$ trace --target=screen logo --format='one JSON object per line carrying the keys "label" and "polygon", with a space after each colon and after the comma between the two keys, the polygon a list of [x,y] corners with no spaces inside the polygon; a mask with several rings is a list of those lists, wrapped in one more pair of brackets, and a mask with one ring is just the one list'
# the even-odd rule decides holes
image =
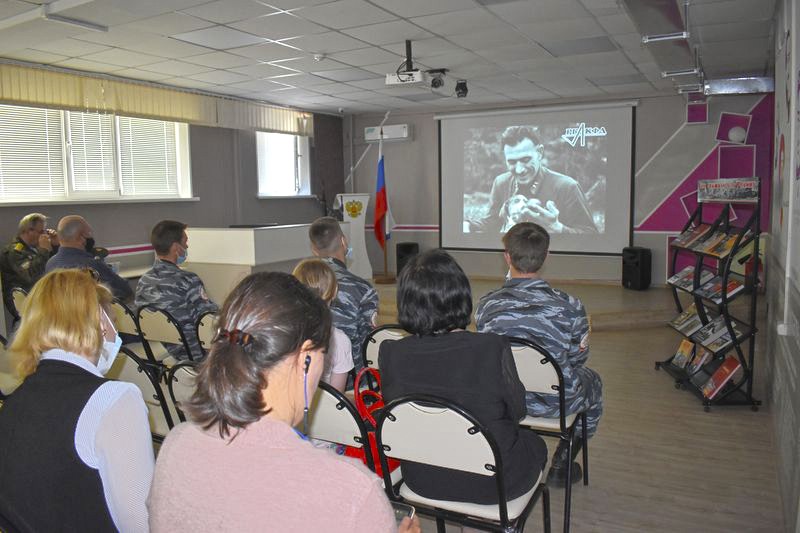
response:
{"label": "screen logo", "polygon": [[581,147],[585,147],[586,139],[588,137],[603,137],[607,135],[607,130],[602,126],[598,127],[592,126],[588,126],[583,122],[574,127],[569,127],[565,129],[565,133],[560,137],[574,148],[579,141]]}

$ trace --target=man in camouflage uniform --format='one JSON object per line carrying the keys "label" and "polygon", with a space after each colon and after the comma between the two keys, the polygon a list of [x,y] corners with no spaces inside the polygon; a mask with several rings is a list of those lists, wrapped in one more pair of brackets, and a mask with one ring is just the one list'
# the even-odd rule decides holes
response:
{"label": "man in camouflage uniform", "polygon": [[[164,220],[155,225],[151,233],[151,241],[157,257],[153,267],[141,277],[136,288],[135,303],[137,307],[148,305],[167,312],[180,323],[194,360],[202,359],[203,353],[196,332],[196,323],[200,316],[207,312],[218,312],[218,305],[209,299],[201,279],[197,274],[182,269],[178,266],[186,260],[188,252],[188,237],[185,230],[187,225],[178,221]],[[188,359],[183,346],[167,345],[170,354],[177,359]]]}
{"label": "man in camouflage uniform", "polygon": [[[602,384],[599,374],[585,366],[589,353],[589,325],[584,307],[580,300],[550,286],[538,273],[547,255],[550,235],[539,225],[524,221],[512,227],[503,237],[504,254],[511,276],[502,287],[487,294],[479,302],[475,316],[477,330],[528,339],[540,345],[556,359],[562,371],[565,389],[567,415],[586,411],[588,437],[595,433],[602,410]],[[531,416],[555,417],[559,415],[558,395],[526,392],[526,406]],[[566,449],[560,445],[550,473],[559,484],[558,475],[565,477]],[[573,480],[580,478],[580,469],[573,464]]]}
{"label": "man in camouflage uniform", "polygon": [[351,341],[355,372],[364,367],[362,348],[365,339],[369,333],[377,324],[378,300],[377,292],[367,281],[352,273],[347,269],[345,261],[352,252],[337,220],[331,217],[322,217],[313,222],[309,230],[309,237],[313,254],[325,260],[335,273],[338,284],[338,295],[331,305],[334,326],[342,330]]}
{"label": "man in camouflage uniform", "polygon": [[53,230],[46,229],[46,216],[39,213],[30,213],[20,220],[16,239],[0,252],[0,272],[2,276],[3,296],[4,303],[7,309],[14,314],[15,310],[12,298],[12,289],[19,288],[29,292],[34,283],[44,274],[47,261],[58,249],[58,239]]}

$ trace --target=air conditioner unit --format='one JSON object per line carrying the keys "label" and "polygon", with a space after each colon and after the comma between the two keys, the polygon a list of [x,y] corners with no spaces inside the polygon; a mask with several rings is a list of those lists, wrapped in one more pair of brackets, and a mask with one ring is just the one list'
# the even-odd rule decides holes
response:
{"label": "air conditioner unit", "polygon": [[387,142],[398,141],[407,141],[412,139],[412,130],[410,125],[406,124],[397,124],[395,125],[385,125],[382,127],[366,127],[364,131],[364,137],[366,142],[379,142],[381,138],[381,129],[383,133],[383,141]]}

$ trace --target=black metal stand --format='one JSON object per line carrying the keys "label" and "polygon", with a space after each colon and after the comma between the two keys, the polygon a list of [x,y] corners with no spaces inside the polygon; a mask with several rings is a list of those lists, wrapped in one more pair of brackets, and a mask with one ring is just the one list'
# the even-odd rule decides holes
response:
{"label": "black metal stand", "polygon": [[[723,348],[712,352],[712,357],[693,373],[672,363],[675,356],[655,363],[655,370],[663,370],[674,379],[675,388],[689,390],[701,400],[705,411],[709,412],[712,405],[749,405],[753,411],[757,411],[762,402],[753,397],[753,389],[756,318],[759,280],[760,195],[753,212],[743,227],[730,226],[731,203],[726,204],[718,217],[710,223],[711,227],[704,239],[719,230],[731,235],[739,234],[727,256],[721,259],[704,252],[673,246],[670,272],[675,275],[678,258],[683,254],[695,254],[695,261],[693,285],[691,289],[684,289],[671,285],[676,306],[679,313],[684,311],[679,295],[682,290],[691,295],[703,326],[711,321],[711,311],[722,317],[732,342]],[[733,349],[742,369],[741,377],[730,381],[711,399],[706,398],[701,388],[713,373],[713,367]],[[752,241],[753,266],[751,272],[745,271],[744,280],[745,290],[729,297],[727,289],[729,280],[738,275],[731,272],[732,261]],[[705,298],[697,292],[703,270],[714,266],[722,284],[721,303]],[[740,320],[732,316],[728,305],[741,295],[750,297],[747,320]],[[683,230],[684,232],[703,223],[703,204],[700,203]]]}

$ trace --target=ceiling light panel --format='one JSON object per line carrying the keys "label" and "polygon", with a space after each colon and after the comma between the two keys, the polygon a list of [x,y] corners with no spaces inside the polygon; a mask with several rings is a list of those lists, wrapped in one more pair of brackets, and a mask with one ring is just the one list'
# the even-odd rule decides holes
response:
{"label": "ceiling light panel", "polygon": [[306,20],[300,18],[292,14],[284,13],[279,13],[253,18],[230,24],[230,26],[243,31],[274,40],[296,37],[308,34],[321,33],[329,31],[327,28]]}
{"label": "ceiling light panel", "polygon": [[[166,36],[192,31],[213,26],[213,23],[187,14],[177,12],[175,13],[169,13],[131,22],[122,26],[125,29],[155,33]],[[111,31],[117,31],[116,27]]]}
{"label": "ceiling light panel", "polygon": [[208,72],[188,76],[192,79],[220,85],[225,85],[245,81],[250,79],[248,76],[224,70],[216,70]]}
{"label": "ceiling light panel", "polygon": [[233,72],[253,78],[264,78],[291,73],[292,71],[266,63],[258,63],[240,67],[232,68],[228,69]]}
{"label": "ceiling light panel", "polygon": [[606,36],[607,32],[598,24],[594,18],[581,18],[577,19],[559,20],[543,23],[525,24],[519,25],[519,29],[525,34],[540,44],[546,42],[564,40],[565,36],[580,36],[583,38]]}
{"label": "ceiling light panel", "polygon": [[372,2],[397,15],[406,18],[450,12],[469,9],[475,7],[474,3],[462,0],[372,0]]}
{"label": "ceiling light panel", "polygon": [[230,53],[258,60],[263,62],[283,60],[293,58],[300,57],[304,55],[302,51],[275,43],[269,42],[240,48],[229,49]]}
{"label": "ceiling light panel", "polygon": [[183,58],[188,62],[212,68],[224,69],[228,69],[255,64],[255,60],[226,52],[217,51]]}
{"label": "ceiling light panel", "polygon": [[282,40],[281,42],[295,47],[310,53],[331,53],[341,51],[357,49],[364,47],[364,42],[338,32],[329,32]]}
{"label": "ceiling light panel", "polygon": [[218,26],[208,28],[174,35],[174,38],[216,50],[226,50],[255,44],[265,42],[264,38],[260,37],[227,27]]}
{"label": "ceiling light panel", "polygon": [[546,42],[541,43],[543,47],[549,51],[554,57],[565,57],[584,54],[593,54],[617,50],[615,44],[607,37],[596,37],[592,38],[579,39],[566,41]]}
{"label": "ceiling light panel", "polygon": [[329,27],[339,29],[361,26],[393,20],[395,16],[384,10],[360,0],[340,0],[326,4],[298,10],[298,14],[304,18]]}
{"label": "ceiling light panel", "polygon": [[414,18],[410,21],[436,34],[445,36],[456,35],[462,35],[469,32],[476,31],[482,31],[488,29],[506,27],[505,23],[496,17],[482,9],[467,10],[428,16]]}
{"label": "ceiling light panel", "polygon": [[176,59],[203,54],[209,52],[208,48],[184,42],[179,40],[166,37],[153,37],[127,46],[126,48],[134,51]]}
{"label": "ceiling light panel", "polygon": [[534,2],[527,0],[518,0],[518,1],[489,6],[490,10],[505,20],[516,25],[521,24],[538,23],[555,20],[587,17],[592,16],[578,0],[538,0]]}
{"label": "ceiling light panel", "polygon": [[182,12],[199,18],[221,24],[225,24],[257,17],[276,12],[276,10],[265,3],[258,2],[254,0],[218,0],[182,10]]}
{"label": "ceiling light panel", "polygon": [[83,56],[82,59],[89,61],[95,61],[115,65],[119,65],[123,67],[135,67],[160,62],[163,58],[151,55],[119,49],[112,49],[100,52]]}
{"label": "ceiling light panel", "polygon": [[334,53],[330,57],[335,60],[353,66],[361,66],[377,64],[383,62],[394,62],[398,65],[404,58],[396,54],[374,47]]}
{"label": "ceiling light panel", "polygon": [[433,37],[432,34],[406,21],[400,20],[393,21],[363,26],[342,30],[342,32],[353,37],[374,45],[381,45],[402,42],[407,39],[412,40],[414,44],[415,53],[417,48],[417,42],[426,39]]}
{"label": "ceiling light panel", "polygon": [[170,74],[173,76],[187,76],[212,70],[211,68],[186,62],[174,60],[169,60],[143,66],[142,69],[149,71]]}
{"label": "ceiling light panel", "polygon": [[357,69],[336,69],[338,70],[319,71],[311,72],[315,75],[329,80],[346,82],[373,78],[374,74],[365,70]]}

